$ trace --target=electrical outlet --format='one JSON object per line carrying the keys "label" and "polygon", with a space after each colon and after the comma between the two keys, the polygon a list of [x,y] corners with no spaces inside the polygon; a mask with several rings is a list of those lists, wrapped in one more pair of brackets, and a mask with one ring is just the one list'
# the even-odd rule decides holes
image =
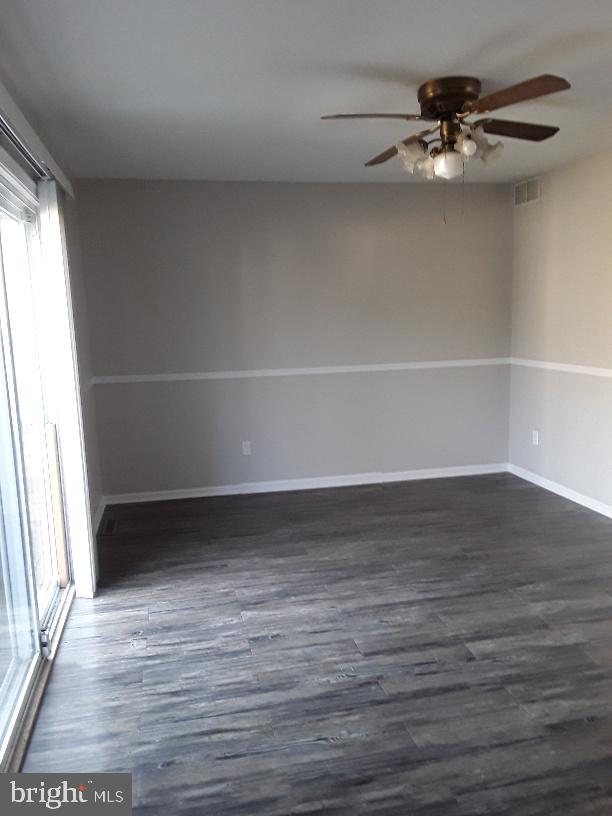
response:
{"label": "electrical outlet", "polygon": [[247,440],[243,440],[245,441],[242,441],[242,454],[245,456],[250,456],[252,453],[251,442]]}
{"label": "electrical outlet", "polygon": [[532,430],[532,445],[537,446],[539,446],[540,441],[539,438],[539,431],[537,430]]}

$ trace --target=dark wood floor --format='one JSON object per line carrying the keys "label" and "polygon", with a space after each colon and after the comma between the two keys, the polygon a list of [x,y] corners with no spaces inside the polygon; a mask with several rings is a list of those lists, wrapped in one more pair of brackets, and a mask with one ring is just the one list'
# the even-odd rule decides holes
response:
{"label": "dark wood floor", "polygon": [[133,771],[136,813],[261,816],[288,814],[393,814],[399,816],[573,816],[612,814],[612,522],[507,474],[306,492],[182,501],[110,508],[105,515],[99,553],[104,577],[98,598],[74,605],[25,763],[26,771]]}

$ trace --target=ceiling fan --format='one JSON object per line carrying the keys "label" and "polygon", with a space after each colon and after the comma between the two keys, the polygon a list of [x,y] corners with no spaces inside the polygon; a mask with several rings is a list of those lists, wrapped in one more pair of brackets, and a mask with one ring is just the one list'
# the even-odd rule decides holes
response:
{"label": "ceiling fan", "polygon": [[[553,126],[488,118],[490,112],[515,104],[571,88],[568,80],[549,74],[543,74],[481,97],[481,82],[477,78],[462,76],[445,77],[426,81],[418,88],[418,99],[421,109],[421,114],[389,113],[338,114],[322,116],[321,119],[392,119],[433,122],[431,126],[401,141],[366,162],[366,166],[378,165],[399,154],[407,171],[412,173],[416,169],[426,178],[454,178],[463,172],[465,161],[471,158],[480,158],[487,163],[498,157],[503,147],[502,141],[491,145],[485,134],[504,136],[537,142],[550,138],[560,129]],[[475,114],[485,117],[472,121],[467,119]],[[427,139],[437,133],[433,139]]]}

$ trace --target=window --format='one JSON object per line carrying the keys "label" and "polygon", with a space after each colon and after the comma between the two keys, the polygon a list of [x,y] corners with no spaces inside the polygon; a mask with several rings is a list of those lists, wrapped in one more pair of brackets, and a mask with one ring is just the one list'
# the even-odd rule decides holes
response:
{"label": "window", "polygon": [[[66,271],[61,214],[53,181],[35,185],[16,176],[10,165],[0,162],[0,654],[0,768],[6,768],[32,692],[43,675],[46,662],[57,641],[62,622],[74,592],[72,577],[72,549],[81,576],[82,594],[93,593],[93,567],[76,366],[69,287]],[[71,540],[79,543],[80,547],[70,547]]]}

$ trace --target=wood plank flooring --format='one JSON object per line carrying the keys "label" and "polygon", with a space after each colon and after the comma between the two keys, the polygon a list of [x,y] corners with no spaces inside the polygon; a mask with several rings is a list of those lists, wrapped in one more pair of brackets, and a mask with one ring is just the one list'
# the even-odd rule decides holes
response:
{"label": "wood plank flooring", "polygon": [[317,491],[204,499],[108,508],[99,542],[103,579],[98,597],[75,602],[26,759],[24,771],[132,771],[137,815],[278,816],[288,814],[370,814],[394,816],[601,816],[612,813],[612,522],[507,474]]}

